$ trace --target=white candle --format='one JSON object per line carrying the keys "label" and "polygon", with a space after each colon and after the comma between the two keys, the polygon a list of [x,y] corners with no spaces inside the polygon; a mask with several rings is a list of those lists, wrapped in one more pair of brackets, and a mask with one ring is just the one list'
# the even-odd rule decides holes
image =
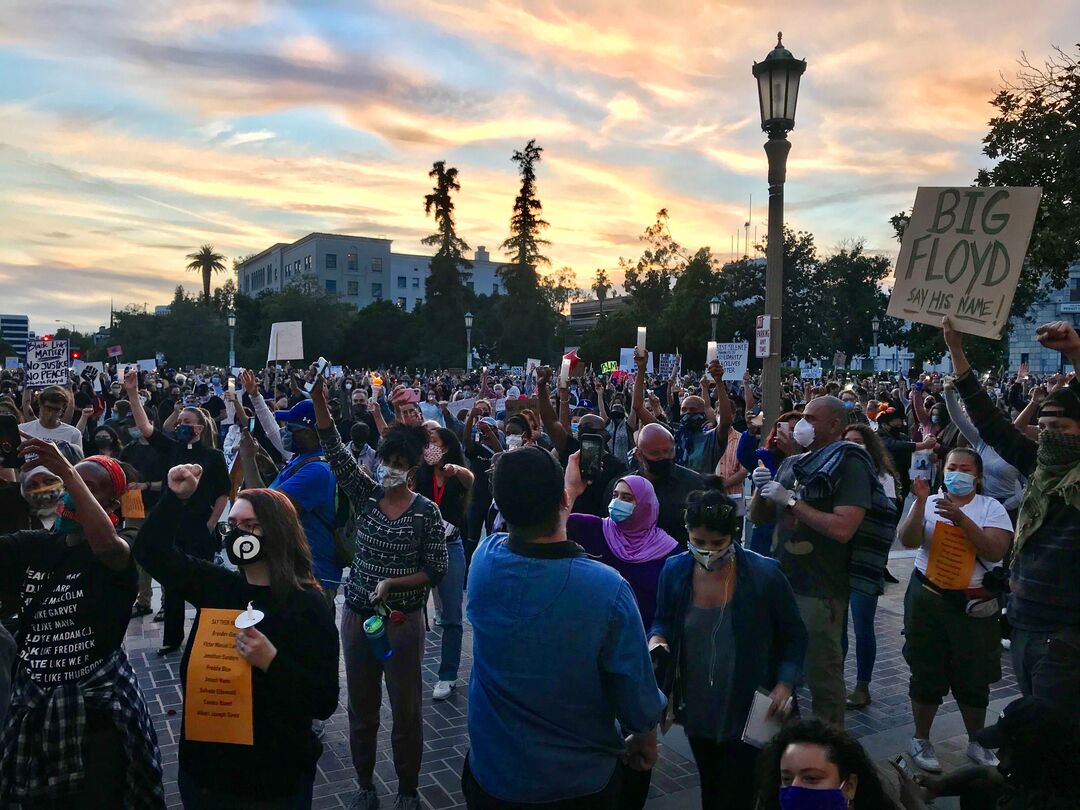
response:
{"label": "white candle", "polygon": [[718,356],[717,345],[717,341],[709,341],[707,344],[707,351],[706,364],[707,366],[713,361],[717,360]]}
{"label": "white candle", "polygon": [[560,383],[562,387],[565,387],[568,383],[570,375],[571,362],[569,358],[563,358],[560,373]]}
{"label": "white candle", "polygon": [[639,326],[637,329],[637,341],[636,348],[638,352],[643,352],[646,348],[646,335],[647,331],[645,326]]}

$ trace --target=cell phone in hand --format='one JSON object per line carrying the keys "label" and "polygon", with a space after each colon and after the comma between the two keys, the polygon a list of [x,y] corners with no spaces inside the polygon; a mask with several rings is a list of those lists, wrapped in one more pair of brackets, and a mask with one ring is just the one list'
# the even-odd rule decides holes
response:
{"label": "cell phone in hand", "polygon": [[20,469],[23,463],[23,458],[18,455],[18,449],[21,442],[17,420],[11,413],[0,413],[0,468]]}
{"label": "cell phone in hand", "polygon": [[322,376],[327,376],[327,370],[329,366],[329,361],[324,357],[320,356],[316,362],[315,367],[315,377],[313,381],[306,384],[305,389],[306,392],[310,393],[319,377]]}
{"label": "cell phone in hand", "polygon": [[587,434],[580,437],[580,466],[582,481],[593,482],[600,480],[602,468],[603,443],[601,437],[591,434]]}

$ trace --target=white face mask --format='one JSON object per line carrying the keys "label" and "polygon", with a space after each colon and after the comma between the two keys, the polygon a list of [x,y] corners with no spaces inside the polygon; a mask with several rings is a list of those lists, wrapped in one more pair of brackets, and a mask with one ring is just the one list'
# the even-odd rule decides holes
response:
{"label": "white face mask", "polygon": [[803,417],[794,427],[792,431],[792,435],[795,441],[803,448],[808,448],[815,441],[815,430],[814,425],[810,423]]}
{"label": "white face mask", "polygon": [[523,446],[523,437],[518,434],[512,434],[507,436],[506,437],[506,443],[508,450],[512,450],[517,449]]}

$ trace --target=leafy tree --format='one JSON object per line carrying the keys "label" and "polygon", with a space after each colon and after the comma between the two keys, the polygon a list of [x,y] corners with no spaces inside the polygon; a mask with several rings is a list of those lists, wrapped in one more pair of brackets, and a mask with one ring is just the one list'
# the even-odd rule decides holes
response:
{"label": "leafy tree", "polygon": [[[824,313],[829,315],[821,325],[826,328],[830,346],[845,352],[849,357],[859,353],[866,356],[873,341],[872,319],[876,316],[885,328],[879,332],[879,339],[893,340],[896,335],[895,321],[884,317],[889,299],[881,285],[890,274],[890,260],[883,256],[872,256],[865,253],[863,241],[855,241],[821,263],[821,275],[824,286]],[[842,312],[844,317],[835,317]]]}
{"label": "leafy tree", "polygon": [[426,245],[438,248],[430,263],[430,272],[426,285],[427,298],[417,314],[423,325],[420,334],[423,344],[422,356],[425,366],[446,367],[458,361],[465,353],[464,314],[466,310],[466,283],[472,264],[464,257],[470,246],[457,235],[454,214],[453,192],[460,191],[457,168],[447,168],[444,161],[436,161],[428,176],[435,180],[435,187],[425,197],[425,214],[434,216],[437,231],[421,240]]}
{"label": "leafy tree", "polygon": [[[711,337],[711,325],[709,309],[709,301],[720,289],[717,263],[707,246],[698,250],[677,276],[669,304],[665,309],[659,322],[661,336],[667,345],[662,345],[650,337],[650,348],[671,351],[678,349],[683,356],[683,367],[687,369],[704,368],[707,344]],[[718,340],[730,339],[730,335],[718,331]]]}
{"label": "leafy tree", "polygon": [[662,313],[671,299],[673,279],[689,260],[683,249],[672,237],[668,224],[669,215],[666,208],[658,211],[656,222],[647,228],[639,239],[647,244],[646,248],[635,263],[620,257],[620,267],[625,275],[624,288],[630,299],[629,306],[640,324],[659,324]]}
{"label": "leafy tree", "polygon": [[334,358],[352,367],[373,368],[389,365],[410,365],[416,361],[414,337],[416,320],[414,316],[389,301],[378,301],[349,316],[340,338],[340,347]]}
{"label": "leafy tree", "polygon": [[542,277],[540,281],[540,288],[549,306],[557,313],[565,314],[570,304],[585,299],[585,291],[577,286],[576,275],[571,267],[563,267]]}
{"label": "leafy tree", "polygon": [[233,278],[229,278],[213,292],[211,299],[211,309],[216,312],[225,315],[235,307],[238,292],[235,280]]}
{"label": "leafy tree", "polygon": [[599,309],[598,318],[604,317],[603,305],[608,293],[612,289],[612,285],[604,269],[597,269],[593,282],[590,289],[595,294],[599,304]]}
{"label": "leafy tree", "polygon": [[186,258],[190,260],[186,269],[192,271],[200,273],[202,278],[203,292],[203,299],[208,309],[211,305],[210,292],[212,273],[225,271],[226,267],[224,263],[225,257],[221,254],[216,252],[210,244],[204,244],[198,251],[187,255]]}

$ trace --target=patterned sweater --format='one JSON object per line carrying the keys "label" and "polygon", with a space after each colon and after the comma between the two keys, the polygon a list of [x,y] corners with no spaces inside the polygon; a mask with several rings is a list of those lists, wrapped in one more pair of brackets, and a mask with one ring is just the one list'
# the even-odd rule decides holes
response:
{"label": "patterned sweater", "polygon": [[[1042,525],[1017,553],[1012,565],[1010,582],[1009,619],[1011,624],[1021,629],[1040,632],[1080,626],[1080,589],[1075,585],[1080,578],[1080,509],[1059,497],[1053,496]],[[1037,443],[1022,434],[995,406],[981,386],[972,370],[956,379],[956,387],[963,399],[969,415],[980,435],[1003,459],[1025,475],[1031,476],[1036,467]],[[1080,382],[1075,379],[1068,384],[1080,396]]]}
{"label": "patterned sweater", "polygon": [[[340,488],[349,498],[356,525],[355,547],[356,555],[345,590],[346,605],[355,612],[371,611],[370,596],[382,579],[410,576],[422,571],[428,574],[433,588],[447,571],[447,552],[441,515],[437,505],[418,494],[411,507],[397,519],[391,519],[379,508],[382,490],[360,467],[342,443],[336,427],[318,430],[322,446]],[[421,609],[426,602],[427,586],[404,589],[392,589],[386,604],[389,608],[409,612]]]}

